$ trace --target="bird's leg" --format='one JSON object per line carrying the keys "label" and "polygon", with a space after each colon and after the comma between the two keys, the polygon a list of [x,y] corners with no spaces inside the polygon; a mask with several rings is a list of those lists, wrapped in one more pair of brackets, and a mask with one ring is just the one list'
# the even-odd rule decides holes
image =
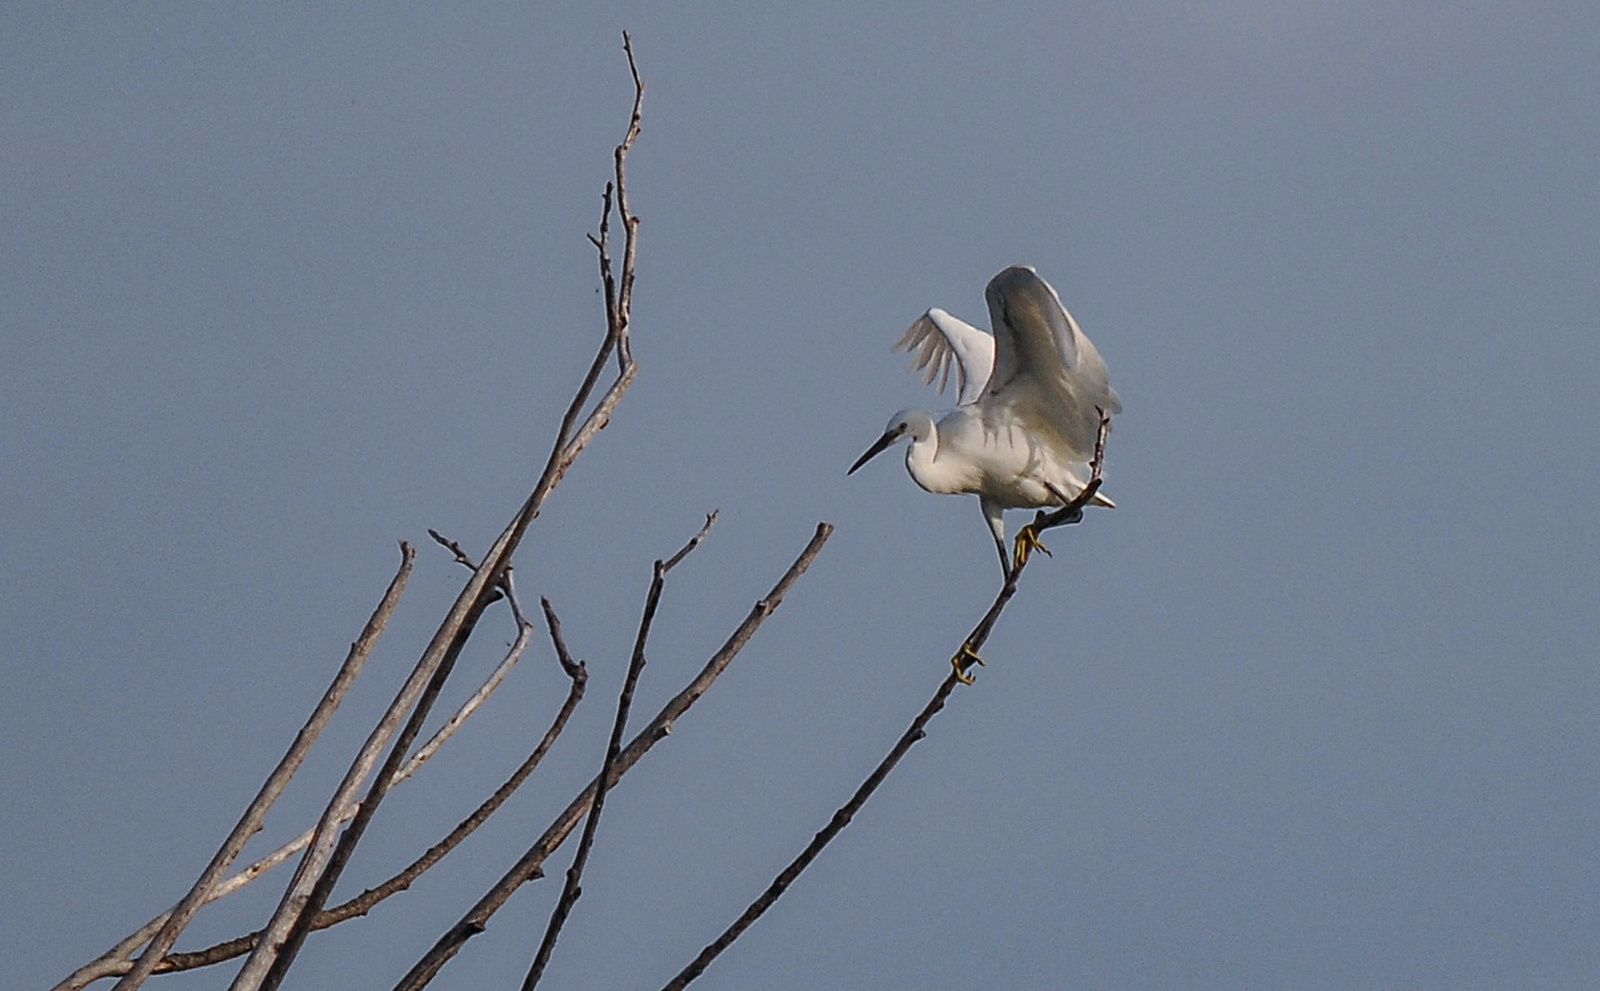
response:
{"label": "bird's leg", "polygon": [[975,680],[970,670],[973,664],[984,665],[984,661],[969,642],[964,641],[960,648],[951,660],[955,676],[962,684],[971,685]]}
{"label": "bird's leg", "polygon": [[1003,578],[1010,579],[1012,565],[1006,549],[1003,513],[1003,507],[980,495],[980,505],[992,535],[1001,562]]}
{"label": "bird's leg", "polygon": [[1006,549],[1004,540],[999,537],[995,537],[995,544],[1001,563],[1003,575],[1009,577],[1011,569],[1011,561]]}

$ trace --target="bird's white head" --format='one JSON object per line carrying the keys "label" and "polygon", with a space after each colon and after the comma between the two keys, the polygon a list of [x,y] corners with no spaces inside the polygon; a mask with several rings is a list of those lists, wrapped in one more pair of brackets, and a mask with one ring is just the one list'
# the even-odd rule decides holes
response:
{"label": "bird's white head", "polygon": [[933,437],[935,430],[933,419],[926,410],[900,410],[892,416],[883,434],[847,471],[848,476],[875,456],[902,440],[923,441]]}

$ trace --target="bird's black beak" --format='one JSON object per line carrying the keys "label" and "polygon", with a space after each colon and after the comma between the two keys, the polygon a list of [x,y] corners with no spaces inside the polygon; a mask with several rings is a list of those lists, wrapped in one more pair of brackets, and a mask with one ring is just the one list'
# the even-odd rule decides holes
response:
{"label": "bird's black beak", "polygon": [[847,476],[853,473],[868,461],[892,445],[900,436],[903,431],[891,430],[884,433],[847,471]]}

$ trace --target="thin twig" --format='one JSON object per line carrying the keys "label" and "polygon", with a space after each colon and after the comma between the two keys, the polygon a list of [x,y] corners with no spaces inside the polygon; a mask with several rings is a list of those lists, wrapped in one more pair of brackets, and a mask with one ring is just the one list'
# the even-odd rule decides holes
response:
{"label": "thin twig", "polygon": [[503,575],[503,587],[514,619],[519,629],[531,626],[523,611],[515,589],[513,567],[508,564]]}
{"label": "thin twig", "polygon": [[713,510],[707,517],[701,529],[680,549],[675,554],[660,565],[663,575],[671,570],[699,545],[719,516],[719,510]]}
{"label": "thin twig", "polygon": [[612,771],[622,747],[622,740],[638,679],[646,662],[645,647],[664,586],[666,574],[697,547],[717,518],[717,511],[709,513],[702,528],[678,551],[667,560],[654,562],[652,578],[629,665],[619,697],[613,728],[596,782],[596,790],[573,861],[567,872],[562,892],[547,924],[546,930],[520,990],[533,991],[542,976],[564,923],[581,894],[581,878],[594,841],[608,790]]}
{"label": "thin twig", "polygon": [[582,663],[574,661],[568,650],[562,636],[560,623],[548,599],[541,596],[541,607],[546,618],[547,626],[561,666],[568,676],[576,680],[586,677]]}
{"label": "thin twig", "polygon": [[[720,936],[705,947],[698,956],[666,985],[661,991],[681,991],[698,976],[779,898],[831,840],[843,830],[914,744],[925,737],[927,724],[943,709],[953,689],[963,682],[956,668],[942,681],[931,698],[880,763],[799,854]],[[974,656],[987,640],[1005,606],[1015,594],[1018,581],[1028,561],[1022,559],[1013,566],[991,606],[964,641],[964,649]],[[1053,515],[1055,522],[1046,525],[1060,525],[1081,520],[1081,511],[1101,485],[1105,441],[1110,418],[1103,410],[1090,479],[1082,493]],[[1073,509],[1078,511],[1077,519],[1071,519]]]}
{"label": "thin twig", "polygon": [[615,306],[617,294],[609,250],[609,221],[612,211],[615,179],[607,181],[602,192],[602,212],[597,235],[586,235],[597,251],[606,310],[608,337],[615,337],[618,322]]}
{"label": "thin twig", "polygon": [[917,716],[889,753],[872,772],[844,806],[838,809],[825,827],[816,834],[801,854],[782,870],[765,891],[715,940],[704,948],[698,956],[674,978],[664,986],[663,991],[680,991],[696,978],[757,919],[768,909],[832,839],[846,826],[912,745],[924,737],[926,725],[944,706],[951,692],[960,682],[953,670],[940,685],[931,700]]}
{"label": "thin twig", "polygon": [[[426,531],[434,541],[451,552],[455,560],[470,570],[476,570],[478,566],[474,559],[467,553],[457,541],[444,536],[435,529],[430,528]],[[519,628],[528,624],[512,587],[512,569],[508,564],[501,582],[497,585],[497,589],[509,598],[514,620]]]}
{"label": "thin twig", "polygon": [[450,551],[456,561],[472,571],[477,570],[477,563],[461,546],[457,541],[446,537],[433,528],[429,528],[427,532],[432,539],[441,546]]}
{"label": "thin twig", "polygon": [[519,629],[518,636],[502,660],[479,687],[433,735],[407,759],[406,764],[396,771],[391,787],[406,778],[437,752],[440,747],[452,737],[502,683],[523,655],[530,640],[533,629],[531,624],[524,623]]}
{"label": "thin twig", "polygon": [[[616,311],[619,326],[626,329],[631,317],[632,294],[635,274],[636,236],[640,218],[631,211],[628,201],[625,174],[626,158],[641,130],[642,104],[645,87],[638,70],[629,33],[623,31],[623,42],[635,88],[635,98],[628,130],[622,143],[618,145],[614,154],[618,211],[624,225],[624,255],[620,289],[618,293]],[[630,341],[625,333],[619,333],[618,354],[620,366],[632,363]]]}
{"label": "thin twig", "polygon": [[[588,417],[562,453],[562,462],[557,472],[558,478],[599,430],[604,428],[617,401],[637,375],[638,365],[631,353],[631,317],[632,291],[636,275],[637,235],[640,219],[630,209],[626,179],[626,159],[641,131],[642,105],[645,87],[636,65],[629,35],[624,31],[623,39],[635,90],[629,125],[624,138],[614,149],[614,182],[608,182],[602,195],[603,207],[598,237],[590,236],[589,240],[596,247],[604,291],[608,329],[607,344],[615,344],[618,360],[618,378]],[[609,222],[614,196],[624,235],[621,275],[614,275],[609,250]]]}
{"label": "thin twig", "polygon": [[[676,722],[710,687],[743,648],[765,620],[779,606],[794,583],[805,573],[834,529],[827,522],[819,523],[810,541],[767,595],[756,602],[747,616],[691,682],[672,698],[618,755],[607,785],[611,787],[660,740],[668,736]],[[539,875],[546,858],[564,841],[591,806],[599,782],[591,780],[524,855],[435,944],[396,986],[396,991],[421,991],[469,939],[486,929],[488,921],[521,885]]]}
{"label": "thin twig", "polygon": [[[338,673],[289,748],[196,882],[169,914],[137,961],[113,990],[132,991],[142,984],[206,900],[208,893],[250,839],[260,828],[266,814],[303,762],[309,750],[346,695],[386,625],[405,586],[415,560],[415,549],[410,543],[401,542],[401,565],[364,629],[350,649]],[[60,986],[73,986],[78,973],[64,980]]]}

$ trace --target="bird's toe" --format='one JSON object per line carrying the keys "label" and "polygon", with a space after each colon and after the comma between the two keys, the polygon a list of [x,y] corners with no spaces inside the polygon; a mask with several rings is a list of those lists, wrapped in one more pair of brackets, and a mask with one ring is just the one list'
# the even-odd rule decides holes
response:
{"label": "bird's toe", "polygon": [[951,661],[955,676],[962,684],[971,685],[975,680],[970,668],[975,664],[981,666],[985,664],[983,659],[969,643],[963,642],[962,646],[953,657]]}
{"label": "bird's toe", "polygon": [[1023,527],[1016,536],[1014,552],[1018,569],[1025,565],[1032,552],[1036,550],[1050,556],[1051,552],[1040,538],[1037,530],[1034,525],[1030,524]]}

